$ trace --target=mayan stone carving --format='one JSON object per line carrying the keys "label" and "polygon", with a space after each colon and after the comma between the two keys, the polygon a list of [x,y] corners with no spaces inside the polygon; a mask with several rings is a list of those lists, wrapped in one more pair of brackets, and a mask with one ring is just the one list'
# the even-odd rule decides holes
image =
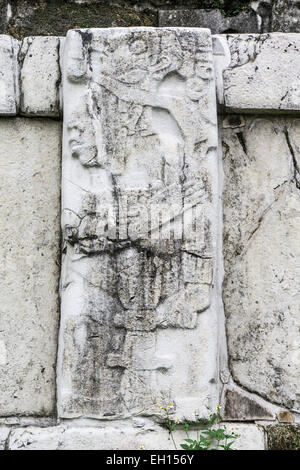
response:
{"label": "mayan stone carving", "polygon": [[108,419],[136,415],[155,415],[158,411],[158,404],[173,401],[177,414],[192,417],[195,409],[201,408],[204,415],[216,405],[217,323],[213,284],[217,230],[217,164],[216,157],[217,133],[211,38],[208,30],[176,28],[164,29],[144,28],[71,30],[66,37],[64,68],[64,120],[62,226],[63,234],[63,263],[61,283],[62,311],[58,388],[60,417],[89,416]]}

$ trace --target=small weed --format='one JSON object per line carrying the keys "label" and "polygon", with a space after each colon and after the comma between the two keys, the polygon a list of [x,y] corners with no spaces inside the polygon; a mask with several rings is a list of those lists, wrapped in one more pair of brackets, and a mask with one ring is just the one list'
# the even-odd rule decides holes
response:
{"label": "small weed", "polygon": [[180,447],[185,450],[232,450],[232,446],[239,435],[235,433],[233,427],[231,432],[227,431],[225,426],[221,424],[220,405],[218,405],[215,413],[211,414],[204,424],[202,419],[199,419],[199,415],[197,411],[194,412],[196,424],[205,426],[205,429],[201,430],[190,430],[190,423],[182,421],[178,419],[174,420],[171,416],[174,406],[172,403],[164,406],[159,405],[164,417],[164,423],[170,434],[175,449],[177,450],[177,446],[175,440],[174,431],[178,425],[182,425],[186,434],[186,438],[183,443],[180,444]]}

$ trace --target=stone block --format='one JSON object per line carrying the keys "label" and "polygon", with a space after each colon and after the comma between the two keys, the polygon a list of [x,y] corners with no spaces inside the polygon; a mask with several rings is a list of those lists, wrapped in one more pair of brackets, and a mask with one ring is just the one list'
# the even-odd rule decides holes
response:
{"label": "stone block", "polygon": [[[115,424],[111,423],[107,425],[103,423],[100,427],[90,426],[60,426],[44,428],[33,427],[19,428],[12,431],[8,444],[9,450],[117,450],[139,450],[142,444],[146,450],[153,450],[174,449],[173,444],[168,432],[157,425],[145,423],[140,426],[134,426],[134,423],[127,422],[116,422]],[[181,438],[183,443],[184,436],[181,432]]]}
{"label": "stone block", "polygon": [[280,423],[283,423],[292,424],[294,421],[293,415],[288,411],[286,410],[280,410],[277,416]]}
{"label": "stone block", "polygon": [[265,440],[264,431],[262,427],[256,424],[240,423],[233,422],[231,423],[224,423],[225,428],[231,433],[232,431],[239,436],[234,442],[232,446],[232,450],[265,450]]}
{"label": "stone block", "polygon": [[30,415],[41,416],[51,415],[55,410],[55,375],[58,319],[59,315],[58,292],[60,246],[60,169],[61,147],[61,126],[59,122],[47,120],[16,118],[0,120],[0,148],[1,168],[0,175],[1,199],[0,214],[1,226],[0,245],[1,257],[0,278],[1,282],[0,305],[0,416]]}
{"label": "stone block", "polygon": [[300,134],[300,119],[279,119],[232,116],[224,121],[223,135],[224,165],[225,180],[224,185],[224,261],[225,274],[223,296],[226,318],[229,359],[234,380],[240,385],[272,402],[296,411],[300,411],[299,382],[299,363],[300,340],[298,332],[300,327],[299,308],[299,270],[300,248],[299,244],[300,214],[299,184]]}
{"label": "stone block", "polygon": [[[32,427],[13,429],[10,436],[6,447],[11,450],[139,450],[142,445],[145,450],[175,450],[174,445],[167,430],[157,425],[138,418],[135,422],[126,422],[118,421],[114,423],[104,423],[99,426],[86,425],[86,426],[63,425],[45,428]],[[239,435],[232,446],[233,450],[264,450],[264,432],[262,428],[254,424],[227,423],[223,424],[230,433],[234,432]],[[180,444],[184,442],[186,435],[184,431],[175,429],[174,438],[179,450]]]}
{"label": "stone block", "polygon": [[188,9],[184,10],[181,9],[177,10],[159,10],[159,27],[188,27],[209,28],[213,34],[234,33],[256,33],[260,32],[258,17],[254,10],[250,9],[245,10],[234,16],[224,16],[219,9],[208,10],[202,9]]}
{"label": "stone block", "polygon": [[64,38],[52,36],[47,36],[43,37],[28,37],[23,40],[20,52],[20,82],[21,86],[20,105],[20,110],[23,115],[34,116],[39,116],[58,117],[61,113],[60,86],[61,82],[60,55],[60,51],[63,46]]}
{"label": "stone block", "polygon": [[6,444],[7,439],[10,431],[10,428],[8,427],[0,426],[0,451],[3,450],[5,450]]}
{"label": "stone block", "polygon": [[299,59],[300,43],[299,35],[293,34],[272,33],[260,35],[228,35],[227,39],[231,54],[231,62],[228,68],[223,71],[224,89],[224,102],[226,110],[241,112],[251,112],[292,113],[300,111],[300,92],[299,87],[300,65]]}
{"label": "stone block", "polygon": [[19,49],[19,42],[13,38],[7,35],[0,35],[0,115],[7,116],[15,115],[18,113],[19,91],[18,62],[17,58]]}
{"label": "stone block", "polygon": [[226,387],[224,393],[224,410],[222,415],[222,419],[230,421],[232,420],[241,421],[270,420],[275,419],[275,416],[268,405],[254,395],[248,393],[238,389],[239,388]]}
{"label": "stone block", "polygon": [[217,321],[213,286],[217,222],[217,128],[211,35],[208,30],[181,29],[124,28],[120,29],[98,29],[69,31],[66,41],[64,68],[64,117],[62,226],[64,243],[64,251],[61,284],[62,300],[62,315],[58,386],[59,412],[61,417],[121,418],[133,415],[158,415],[158,404],[173,403],[177,415],[193,418],[195,409],[200,409],[205,417],[216,406],[217,342]]}

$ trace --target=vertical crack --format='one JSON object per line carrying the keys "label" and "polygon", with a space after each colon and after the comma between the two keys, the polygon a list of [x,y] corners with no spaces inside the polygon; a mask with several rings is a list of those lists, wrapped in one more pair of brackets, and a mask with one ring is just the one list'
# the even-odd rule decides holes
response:
{"label": "vertical crack", "polygon": [[293,179],[296,185],[296,189],[300,189],[300,171],[298,163],[296,157],[295,152],[290,139],[289,133],[287,129],[285,129],[284,132],[286,140],[290,153],[292,157],[292,161],[294,170]]}

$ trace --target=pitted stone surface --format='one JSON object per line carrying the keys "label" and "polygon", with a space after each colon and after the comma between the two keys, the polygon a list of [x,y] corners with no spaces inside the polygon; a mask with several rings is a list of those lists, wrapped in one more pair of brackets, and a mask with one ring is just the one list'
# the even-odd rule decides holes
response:
{"label": "pitted stone surface", "polygon": [[300,450],[300,427],[293,425],[284,425],[280,424],[282,425],[266,426],[265,429],[267,440],[267,446],[268,450]]}
{"label": "pitted stone surface", "polygon": [[58,299],[59,262],[60,176],[61,128],[60,123],[50,120],[15,118],[0,120],[1,198],[0,216],[1,224],[1,233],[0,237],[1,257],[0,277],[1,281],[0,306],[0,416],[48,416],[55,412],[55,373],[59,306]]}
{"label": "pitted stone surface", "polygon": [[275,414],[270,409],[267,404],[263,402],[263,400],[236,387],[229,387],[231,386],[225,388],[223,400],[224,402],[224,408],[222,411],[222,419],[230,421],[243,421],[266,420],[275,420]]}
{"label": "pitted stone surface", "polygon": [[60,67],[60,51],[63,45],[64,38],[47,36],[45,37],[28,37],[23,40],[19,55],[20,65],[20,81],[21,85],[20,106],[20,110],[22,114],[30,116],[40,116],[57,117],[61,114],[60,93],[61,72]]}
{"label": "pitted stone surface", "polygon": [[[87,426],[82,427],[76,426],[60,426],[45,428],[32,427],[22,428],[12,430],[8,443],[8,449],[13,450],[104,450],[139,450],[142,444],[145,450],[174,450],[174,446],[168,431],[157,425],[141,420],[141,423],[121,422],[112,422],[95,427]],[[239,435],[232,447],[235,450],[264,450],[264,433],[262,429],[254,424],[226,423],[224,425],[230,433],[234,432]],[[176,430],[174,435],[178,448],[187,436],[183,430]]]}
{"label": "pitted stone surface", "polygon": [[164,27],[192,27],[209,28],[213,34],[234,33],[257,33],[261,32],[260,27],[262,23],[254,10],[250,9],[243,11],[236,15],[226,17],[217,9],[208,10],[202,9],[197,10],[181,9],[179,10],[159,10],[159,26]]}
{"label": "pitted stone surface", "polygon": [[17,58],[19,49],[19,45],[18,41],[11,37],[6,35],[0,35],[0,115],[11,116],[16,115],[18,111],[19,93],[18,68],[18,63]]}
{"label": "pitted stone surface", "polygon": [[224,102],[226,109],[233,111],[262,112],[295,112],[300,110],[300,90],[299,86],[300,72],[300,63],[299,59],[300,47],[300,39],[298,34],[291,34],[273,33],[260,35],[228,35],[227,39],[231,54],[231,62],[228,68],[223,71],[224,87]]}
{"label": "pitted stone surface", "polygon": [[231,116],[223,122],[223,139],[225,180],[224,201],[224,240],[225,276],[223,296],[227,323],[227,335],[231,370],[235,381],[244,387],[279,405],[299,411],[300,407],[299,387],[300,365],[299,356],[300,346],[299,329],[300,325],[299,308],[299,264],[300,196],[299,191],[300,119],[254,119]]}
{"label": "pitted stone surface", "polygon": [[66,40],[64,70],[64,124],[62,225],[64,242],[62,281],[62,316],[59,361],[59,414],[63,417],[86,416],[100,418],[114,418],[133,415],[156,415],[159,404],[173,402],[177,415],[191,417],[198,408],[205,417],[216,404],[217,322],[212,281],[214,275],[217,205],[217,164],[216,157],[217,135],[211,37],[208,30],[120,28],[119,29],[70,31]]}
{"label": "pitted stone surface", "polygon": [[274,0],[273,4],[272,21],[272,31],[281,31],[286,33],[290,32],[299,33],[300,31],[300,5],[298,0]]}
{"label": "pitted stone surface", "polygon": [[10,428],[8,427],[4,427],[0,426],[0,450],[4,450],[6,445],[6,441],[8,437],[10,430]]}

